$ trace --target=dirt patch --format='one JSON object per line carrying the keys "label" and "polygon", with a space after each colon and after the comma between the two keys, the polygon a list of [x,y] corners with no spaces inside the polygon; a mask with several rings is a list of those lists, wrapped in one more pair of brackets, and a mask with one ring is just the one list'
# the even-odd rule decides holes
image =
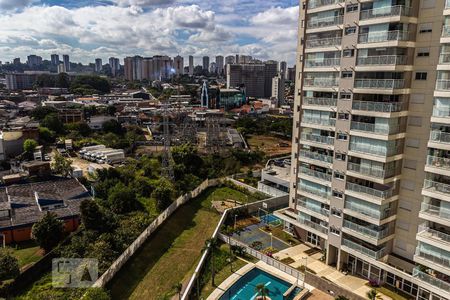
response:
{"label": "dirt patch", "polygon": [[243,227],[241,228],[247,227],[251,225],[258,224],[260,221],[255,217],[250,217],[252,218],[241,219],[243,220],[238,220],[236,223],[238,227]]}
{"label": "dirt patch", "polygon": [[237,206],[241,205],[241,203],[233,200],[231,199],[226,199],[228,200],[218,201],[213,201],[212,203],[212,207],[218,211],[220,213],[222,213],[227,209]]}
{"label": "dirt patch", "polygon": [[291,141],[271,136],[250,136],[247,141],[251,150],[258,150],[263,152],[269,157],[282,155],[283,154],[291,154]]}

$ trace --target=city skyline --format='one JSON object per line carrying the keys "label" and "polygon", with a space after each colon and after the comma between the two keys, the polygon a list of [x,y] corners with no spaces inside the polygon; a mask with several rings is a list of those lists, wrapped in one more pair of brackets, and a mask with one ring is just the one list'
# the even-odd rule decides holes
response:
{"label": "city skyline", "polygon": [[2,0],[0,4],[0,37],[0,61],[10,61],[16,57],[24,58],[31,53],[47,58],[52,54],[69,54],[72,61],[79,61],[85,64],[101,58],[105,61],[110,57],[124,57],[139,54],[146,56],[165,54],[172,57],[179,55],[185,57],[192,55],[197,59],[206,56],[214,57],[219,53],[224,56],[235,53],[252,55],[264,59],[275,59],[293,64],[295,60],[296,43],[294,42],[297,32],[298,4],[294,1],[287,0],[257,1],[240,1],[238,6],[234,1],[224,4],[214,1],[202,2],[195,0],[161,1],[128,0],[104,1],[79,1],[75,4],[68,1],[18,1]]}

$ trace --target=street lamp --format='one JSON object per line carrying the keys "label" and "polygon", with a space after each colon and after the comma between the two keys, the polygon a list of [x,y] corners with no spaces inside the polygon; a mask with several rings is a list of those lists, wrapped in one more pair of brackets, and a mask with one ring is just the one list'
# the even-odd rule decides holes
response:
{"label": "street lamp", "polygon": [[236,222],[237,216],[235,213],[234,218],[234,230],[236,230]]}
{"label": "street lamp", "polygon": [[233,273],[233,268],[232,261],[233,263],[232,257],[228,257],[226,260],[230,265],[231,273]]}
{"label": "street lamp", "polygon": [[271,237],[270,244],[270,248],[273,248],[273,235],[271,231],[270,233],[270,239]]}

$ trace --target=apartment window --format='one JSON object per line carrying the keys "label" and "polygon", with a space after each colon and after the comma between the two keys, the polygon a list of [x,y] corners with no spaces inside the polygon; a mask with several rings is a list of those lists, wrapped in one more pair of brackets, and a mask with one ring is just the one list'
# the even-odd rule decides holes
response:
{"label": "apartment window", "polygon": [[427,72],[416,72],[415,76],[415,80],[427,80]]}
{"label": "apartment window", "polygon": [[358,4],[350,4],[346,6],[346,12],[354,12],[358,10]]}
{"label": "apartment window", "polygon": [[432,31],[432,23],[421,23],[423,24],[419,24],[419,33],[431,33]]}
{"label": "apartment window", "polygon": [[341,93],[340,95],[340,99],[343,99],[348,100],[352,98],[351,93]]}
{"label": "apartment window", "polygon": [[353,57],[355,52],[355,50],[353,49],[346,49],[344,50],[343,51],[343,57]]}
{"label": "apartment window", "polygon": [[337,139],[340,140],[344,141],[348,140],[348,135],[344,133],[338,133],[337,135]]}
{"label": "apartment window", "polygon": [[334,174],[334,178],[341,180],[344,180],[345,178],[345,174],[338,172],[335,171]]}
{"label": "apartment window", "polygon": [[356,26],[351,26],[353,27],[346,27],[345,30],[345,35],[349,35],[357,33],[356,32]]}
{"label": "apartment window", "polygon": [[297,136],[295,139],[295,144],[298,144],[299,142],[299,138]]}
{"label": "apartment window", "polygon": [[430,49],[428,48],[418,48],[417,55],[419,57],[429,57],[430,55]]}
{"label": "apartment window", "polygon": [[415,148],[419,148],[420,146],[420,141],[419,139],[407,138],[405,140],[406,147]]}
{"label": "apartment window", "polygon": [[422,124],[422,117],[416,116],[411,116],[409,117],[408,118],[408,124],[409,126],[413,126],[420,127]]}
{"label": "apartment window", "polygon": [[336,160],[345,161],[346,159],[346,154],[340,153],[335,153],[335,158]]}
{"label": "apartment window", "polygon": [[349,114],[347,113],[338,113],[338,119],[341,120],[349,120]]}
{"label": "apartment window", "polygon": [[338,199],[343,199],[343,193],[342,193],[338,191],[333,191],[332,193],[333,197],[340,198]]}
{"label": "apartment window", "polygon": [[340,236],[340,230],[337,229],[333,227],[330,227],[330,232],[336,235]]}
{"label": "apartment window", "polygon": [[331,210],[331,214],[337,217],[342,217],[342,212],[339,210],[335,208],[332,208]]}
{"label": "apartment window", "polygon": [[436,0],[424,0],[421,2],[422,4],[421,8],[423,9],[427,9],[434,8],[436,5]]}
{"label": "apartment window", "polygon": [[342,78],[352,78],[353,76],[353,72],[351,71],[343,71],[342,74]]}
{"label": "apartment window", "polygon": [[416,160],[404,159],[403,163],[403,167],[407,169],[416,170],[417,168],[417,166],[418,162]]}

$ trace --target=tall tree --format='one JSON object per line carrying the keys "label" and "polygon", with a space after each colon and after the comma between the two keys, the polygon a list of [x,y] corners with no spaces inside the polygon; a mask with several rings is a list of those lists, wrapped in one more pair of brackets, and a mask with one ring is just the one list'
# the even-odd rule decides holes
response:
{"label": "tall tree", "polygon": [[66,177],[70,175],[73,169],[71,165],[72,165],[72,160],[67,159],[60,154],[61,153],[56,153],[54,157],[54,160],[52,164],[53,171],[57,174],[61,174],[62,176]]}
{"label": "tall tree", "polygon": [[64,236],[64,231],[63,222],[57,219],[56,215],[48,211],[45,216],[39,221],[34,224],[32,228],[32,236],[39,246],[45,250],[45,252],[49,252],[61,242]]}
{"label": "tall tree", "polygon": [[10,251],[6,250],[7,249],[4,249],[0,250],[0,282],[4,280],[14,278],[19,275],[20,272],[19,267],[18,259],[11,255]]}

